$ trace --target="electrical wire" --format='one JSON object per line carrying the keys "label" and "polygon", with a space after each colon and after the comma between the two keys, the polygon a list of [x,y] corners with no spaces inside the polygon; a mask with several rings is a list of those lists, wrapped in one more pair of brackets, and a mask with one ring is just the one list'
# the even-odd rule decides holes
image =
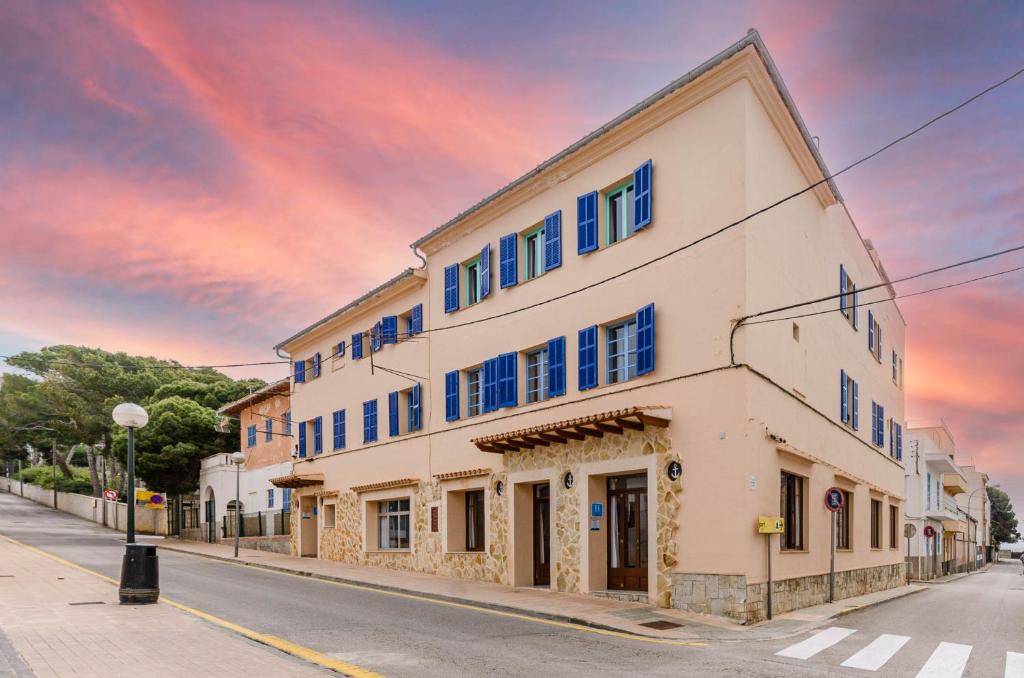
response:
{"label": "electrical wire", "polygon": [[[878,300],[850,305],[856,308],[894,301],[896,299],[903,299],[961,286],[1024,270],[1024,265],[953,283],[911,293],[900,294]],[[837,308],[790,316],[757,320],[745,323],[747,325],[753,325],[797,319],[841,311]]]}
{"label": "electrical wire", "polygon": [[[427,335],[431,333],[460,328],[516,314],[558,301],[589,290],[640,270],[696,246],[798,197],[824,184],[858,166],[874,158],[1013,80],[1024,73],[1024,67],[928,120],[912,130],[902,135],[833,173],[829,174],[801,189],[699,238],[647,261],[585,286],[516,309],[485,317],[441,327],[424,329],[419,334]],[[147,366],[132,366],[127,369],[213,369],[284,364],[291,362],[282,360],[222,365],[194,366],[151,365]],[[764,314],[785,310],[842,296],[834,295],[829,297],[762,312],[739,320],[733,328],[733,332],[749,318]],[[1022,246],[933,270],[935,272],[1019,250]],[[103,366],[63,361],[67,363],[95,367]],[[336,351],[327,358],[332,358],[338,355]],[[886,283],[862,290],[874,289]],[[370,332],[362,332],[362,336],[368,336]],[[313,369],[309,366],[304,372]],[[9,356],[0,356],[6,360]]]}

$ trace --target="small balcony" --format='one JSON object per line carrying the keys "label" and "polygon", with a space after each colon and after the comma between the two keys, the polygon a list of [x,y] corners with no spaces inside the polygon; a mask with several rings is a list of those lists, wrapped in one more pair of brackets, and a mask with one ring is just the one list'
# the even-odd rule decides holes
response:
{"label": "small balcony", "polygon": [[928,518],[942,520],[958,520],[958,510],[956,500],[952,497],[947,495],[943,495],[939,506],[932,505],[927,508],[925,512]]}
{"label": "small balcony", "polygon": [[945,491],[953,495],[959,494],[967,492],[967,484],[964,478],[958,473],[943,473],[941,477],[942,485]]}

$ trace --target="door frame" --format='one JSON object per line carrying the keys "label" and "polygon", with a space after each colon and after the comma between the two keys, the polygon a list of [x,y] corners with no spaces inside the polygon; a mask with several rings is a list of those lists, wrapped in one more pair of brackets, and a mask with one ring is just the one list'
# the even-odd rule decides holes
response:
{"label": "door frame", "polygon": [[[654,454],[593,462],[580,465],[576,481],[580,494],[579,519],[580,531],[581,575],[580,590],[586,594],[607,590],[607,533],[609,522],[607,512],[607,476],[613,476],[646,473],[648,492],[648,520],[647,524],[648,538],[647,552],[648,572],[648,587],[646,592],[652,604],[657,599],[658,565],[657,551],[658,517],[659,504],[657,486],[657,472],[665,472],[658,462],[665,457]],[[605,516],[599,520],[600,531],[590,531],[590,509],[593,502],[601,502],[605,508]]]}
{"label": "door frame", "polygon": [[538,523],[538,489],[546,486],[548,491],[547,501],[547,523],[546,530],[548,555],[547,560],[548,570],[546,574],[547,586],[551,587],[551,571],[552,551],[551,547],[552,519],[551,507],[552,499],[552,488],[550,482],[540,482],[532,485],[532,511],[533,519],[531,524],[533,531],[531,542],[533,586],[544,586],[545,584],[537,582],[538,576],[543,572],[543,568],[538,566],[538,553],[537,549],[538,541],[536,531]]}
{"label": "door frame", "polygon": [[[616,569],[623,570],[636,570],[636,575],[617,575],[622,577],[631,576],[643,577],[649,583],[646,587],[634,589],[622,587],[612,588],[611,583],[612,578],[611,567],[611,549],[613,538],[611,527],[612,519],[612,513],[611,490],[606,493],[605,515],[608,550],[606,554],[606,588],[610,591],[645,591],[649,589],[650,565],[648,560],[647,573],[642,573],[644,568],[638,567],[633,568],[623,567]],[[630,474],[615,474],[603,476],[606,486],[612,478],[626,478],[631,477],[644,479],[644,486],[630,489],[617,490],[613,493],[622,497],[628,494],[636,495],[638,497],[642,494],[647,505],[646,509],[649,515],[650,496],[647,473],[632,473]],[[628,550],[628,545],[623,537],[622,552],[619,556],[624,559]],[[648,525],[643,525],[641,529],[645,530],[646,538],[649,545],[651,535]],[[639,500],[635,509],[639,512]],[[626,529],[626,525],[619,528]],[[640,524],[638,520],[638,529]]]}
{"label": "door frame", "polygon": [[509,473],[505,483],[508,496],[508,524],[509,556],[507,564],[509,584],[518,587],[533,587],[533,535],[532,486],[539,483],[548,482],[550,489],[550,529],[549,538],[551,574],[550,578],[552,591],[557,583],[554,571],[554,564],[559,558],[560,546],[555,525],[556,504],[560,491],[564,491],[559,483],[560,473],[558,468],[545,468],[533,470]]}

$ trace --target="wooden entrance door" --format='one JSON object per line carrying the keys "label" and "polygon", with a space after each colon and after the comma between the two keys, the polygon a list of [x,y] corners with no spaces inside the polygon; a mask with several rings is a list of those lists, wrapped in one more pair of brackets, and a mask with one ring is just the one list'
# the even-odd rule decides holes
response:
{"label": "wooden entrance door", "polygon": [[533,577],[534,585],[543,586],[550,586],[550,488],[548,483],[544,483],[533,486]]}
{"label": "wooden entrance door", "polygon": [[608,590],[648,590],[647,524],[648,516],[646,473],[638,475],[609,477],[607,491],[608,513]]}

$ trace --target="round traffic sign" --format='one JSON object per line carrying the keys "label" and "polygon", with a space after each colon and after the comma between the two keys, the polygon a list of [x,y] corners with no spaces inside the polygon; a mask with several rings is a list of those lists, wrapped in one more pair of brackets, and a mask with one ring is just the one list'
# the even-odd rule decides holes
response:
{"label": "round traffic sign", "polygon": [[118,497],[118,492],[112,489],[104,490],[103,495],[106,500],[112,501],[116,501]]}
{"label": "round traffic sign", "polygon": [[908,523],[904,527],[904,537],[909,539],[916,535],[916,526]]}
{"label": "round traffic sign", "polygon": [[926,525],[923,530],[923,533],[926,538],[931,538],[935,536],[935,529],[930,525]]}
{"label": "round traffic sign", "polygon": [[828,510],[832,512],[838,512],[843,508],[845,501],[845,494],[840,488],[832,486],[825,492],[825,505]]}

